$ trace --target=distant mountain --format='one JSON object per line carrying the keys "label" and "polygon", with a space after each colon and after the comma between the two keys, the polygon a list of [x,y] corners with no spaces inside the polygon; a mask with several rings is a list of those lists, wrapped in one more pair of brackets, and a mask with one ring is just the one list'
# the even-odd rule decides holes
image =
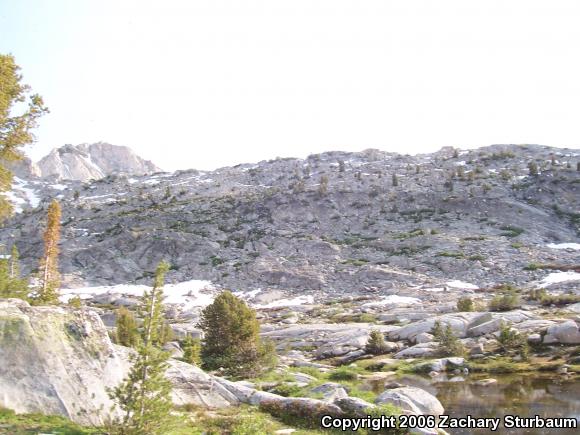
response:
{"label": "distant mountain", "polygon": [[151,162],[138,156],[128,147],[99,142],[92,144],[66,145],[52,151],[37,163],[41,178],[54,177],[60,180],[71,180],[84,181],[100,179],[112,174],[143,175],[161,171],[158,167]]}
{"label": "distant mountain", "polygon": [[0,229],[0,242],[9,247],[16,240],[21,254],[23,274],[37,268],[48,201],[56,197],[63,206],[60,269],[66,286],[148,283],[157,263],[165,258],[172,266],[167,282],[207,280],[221,287],[239,290],[272,289],[316,297],[318,293],[348,295],[380,289],[386,293],[398,288],[423,285],[427,288],[442,288],[445,282],[459,280],[484,288],[504,283],[520,286],[543,279],[547,272],[534,265],[580,265],[580,251],[574,249],[580,242],[580,151],[533,145],[497,145],[473,150],[443,149],[434,153],[414,156],[370,150],[358,153],[334,152],[312,155],[305,159],[285,158],[205,171],[189,170],[143,176],[121,175],[87,182],[43,179],[15,180],[12,198],[18,213]]}

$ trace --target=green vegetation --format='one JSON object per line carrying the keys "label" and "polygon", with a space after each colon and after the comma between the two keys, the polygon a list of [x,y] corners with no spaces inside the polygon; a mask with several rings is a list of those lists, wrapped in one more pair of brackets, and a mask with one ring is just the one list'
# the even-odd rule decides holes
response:
{"label": "green vegetation", "polygon": [[377,330],[372,330],[370,333],[369,339],[365,347],[365,352],[375,355],[379,355],[387,353],[387,348],[383,333]]}
{"label": "green vegetation", "polygon": [[525,230],[521,228],[514,226],[509,225],[505,225],[500,227],[500,229],[504,232],[499,235],[512,238],[521,235]]}
{"label": "green vegetation", "polygon": [[529,358],[529,347],[527,341],[527,336],[518,332],[505,323],[501,321],[500,329],[500,333],[498,340],[505,354],[517,353],[523,361],[527,361]]}
{"label": "green vegetation", "polygon": [[540,302],[541,305],[546,306],[554,305],[555,306],[562,306],[566,305],[580,302],[580,295],[572,294],[566,294],[556,295],[548,294],[545,289],[533,289],[528,293],[527,298],[528,300]]}
{"label": "green vegetation", "polygon": [[162,305],[164,277],[169,268],[168,262],[160,262],[156,270],[153,289],[149,291],[145,291],[141,301],[140,314],[144,320],[140,342],[137,347],[137,353],[130,356],[132,366],[128,376],[121,384],[109,392],[111,398],[122,411],[122,417],[112,422],[110,432],[114,434],[130,435],[163,433],[173,419],[170,415],[172,406],[170,394],[171,390],[171,385],[164,375],[167,365],[168,354],[160,349],[160,333],[163,327],[163,309]]}
{"label": "green vegetation", "polygon": [[516,289],[509,285],[504,285],[499,289],[500,293],[495,295],[489,303],[489,311],[509,311],[520,307],[520,299],[518,293]]}
{"label": "green vegetation", "polygon": [[34,138],[32,131],[37,125],[38,119],[48,112],[41,97],[37,94],[30,94],[30,86],[21,83],[22,77],[19,73],[20,69],[12,55],[0,54],[0,221],[6,219],[12,212],[13,208],[9,200],[3,193],[12,190],[13,173],[5,165],[19,160],[23,157],[20,147],[33,142]]}
{"label": "green vegetation", "polygon": [[102,434],[103,432],[97,429],[82,427],[61,416],[55,416],[39,414],[17,414],[13,411],[0,407],[0,432],[13,435],[34,435],[43,433],[47,434],[62,435],[77,435]]}
{"label": "green vegetation", "polygon": [[328,378],[334,381],[352,381],[357,380],[359,376],[358,372],[346,366],[342,366],[337,369],[330,374]]}
{"label": "green vegetation", "polygon": [[400,233],[393,236],[393,238],[401,240],[403,240],[419,236],[425,235],[425,234],[424,230],[420,229],[415,229],[406,233]]}
{"label": "green vegetation", "polygon": [[26,300],[28,297],[28,279],[20,277],[19,254],[16,245],[12,245],[11,254],[9,259],[3,258],[0,259],[0,298],[18,298]]}
{"label": "green vegetation", "polygon": [[457,305],[457,310],[461,312],[469,312],[474,311],[474,304],[473,300],[469,297],[462,297],[458,300]]}
{"label": "green vegetation", "polygon": [[466,349],[459,339],[453,332],[451,327],[448,323],[445,327],[438,321],[436,321],[431,332],[438,344],[437,350],[439,355],[448,357],[451,356],[464,356],[466,353]]}
{"label": "green vegetation", "polygon": [[461,259],[465,257],[463,253],[459,252],[452,252],[444,251],[437,254],[435,255],[438,257],[448,257],[452,258]]}
{"label": "green vegetation", "polygon": [[203,365],[202,364],[201,355],[201,341],[199,338],[195,338],[195,339],[188,335],[183,342],[182,346],[184,353],[182,358],[185,362],[199,366]]}
{"label": "green vegetation", "polygon": [[201,354],[204,369],[211,370],[223,368],[226,374],[235,377],[254,377],[275,364],[276,360],[273,343],[261,341],[259,335],[259,324],[254,310],[248,307],[245,302],[238,298],[228,291],[224,291],[215,298],[214,302],[205,308],[202,313],[199,325],[204,332]]}
{"label": "green vegetation", "polygon": [[133,313],[123,306],[117,311],[116,328],[115,333],[116,343],[128,347],[135,347],[138,342],[138,334],[137,325]]}
{"label": "green vegetation", "polygon": [[33,302],[40,305],[51,305],[58,304],[60,281],[60,274],[58,270],[58,259],[59,251],[58,244],[60,239],[61,223],[61,207],[57,200],[53,200],[48,207],[46,228],[44,234],[44,252],[40,261],[39,274],[38,273],[39,284],[35,291]]}

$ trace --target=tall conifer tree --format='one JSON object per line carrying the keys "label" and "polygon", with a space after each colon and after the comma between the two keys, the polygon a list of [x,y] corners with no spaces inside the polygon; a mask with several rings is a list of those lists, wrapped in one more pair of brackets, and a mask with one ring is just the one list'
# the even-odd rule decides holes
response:
{"label": "tall conifer tree", "polygon": [[119,406],[123,414],[122,419],[116,423],[115,432],[125,435],[142,434],[152,435],[165,433],[171,410],[171,385],[164,375],[167,365],[168,353],[161,350],[159,346],[159,336],[163,323],[163,311],[162,306],[164,277],[169,268],[167,262],[161,262],[157,267],[153,289],[144,293],[140,310],[144,321],[141,340],[137,347],[137,353],[132,356],[133,365],[127,378],[116,388],[111,391],[110,396]]}
{"label": "tall conifer tree", "polygon": [[39,284],[37,294],[35,299],[38,303],[45,304],[54,304],[58,303],[58,291],[60,284],[60,275],[58,269],[58,260],[59,250],[58,245],[60,238],[60,230],[61,210],[59,202],[53,199],[48,208],[47,219],[47,224],[44,236],[44,253],[40,263],[39,274]]}

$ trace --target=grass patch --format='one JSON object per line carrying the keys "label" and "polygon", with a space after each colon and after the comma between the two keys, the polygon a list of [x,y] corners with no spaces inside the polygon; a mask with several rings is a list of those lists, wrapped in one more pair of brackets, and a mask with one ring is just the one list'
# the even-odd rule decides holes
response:
{"label": "grass patch", "polygon": [[96,429],[83,427],[72,422],[64,417],[38,414],[17,414],[13,411],[5,408],[0,408],[0,432],[15,435],[23,435],[45,433],[57,435],[73,435],[102,434],[103,432]]}

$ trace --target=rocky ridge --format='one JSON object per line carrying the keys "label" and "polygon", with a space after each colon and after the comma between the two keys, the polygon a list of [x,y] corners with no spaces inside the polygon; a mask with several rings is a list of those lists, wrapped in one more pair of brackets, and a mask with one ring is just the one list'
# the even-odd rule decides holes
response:
{"label": "rocky ridge", "polygon": [[[68,286],[100,285],[147,282],[157,262],[165,257],[173,266],[168,277],[173,282],[204,278],[219,286],[244,291],[257,290],[335,297],[357,294],[375,295],[402,294],[424,298],[436,298],[436,288],[454,292],[453,281],[465,290],[490,287],[505,282],[532,287],[550,273],[531,264],[574,267],[580,258],[579,244],[580,171],[575,170],[580,154],[572,150],[535,146],[496,145],[475,150],[464,151],[447,148],[433,154],[412,156],[369,150],[359,153],[328,152],[302,159],[279,159],[203,172],[193,170],[142,176],[114,175],[90,182],[66,181],[55,183],[36,181],[21,185],[37,200],[32,204],[22,203],[20,212],[0,230],[0,239],[5,245],[18,244],[27,271],[34,270],[41,242],[40,234],[48,199],[56,196],[63,205],[62,269]],[[537,165],[538,174],[530,176],[529,163]],[[552,283],[553,288],[566,287],[566,283]]]}

